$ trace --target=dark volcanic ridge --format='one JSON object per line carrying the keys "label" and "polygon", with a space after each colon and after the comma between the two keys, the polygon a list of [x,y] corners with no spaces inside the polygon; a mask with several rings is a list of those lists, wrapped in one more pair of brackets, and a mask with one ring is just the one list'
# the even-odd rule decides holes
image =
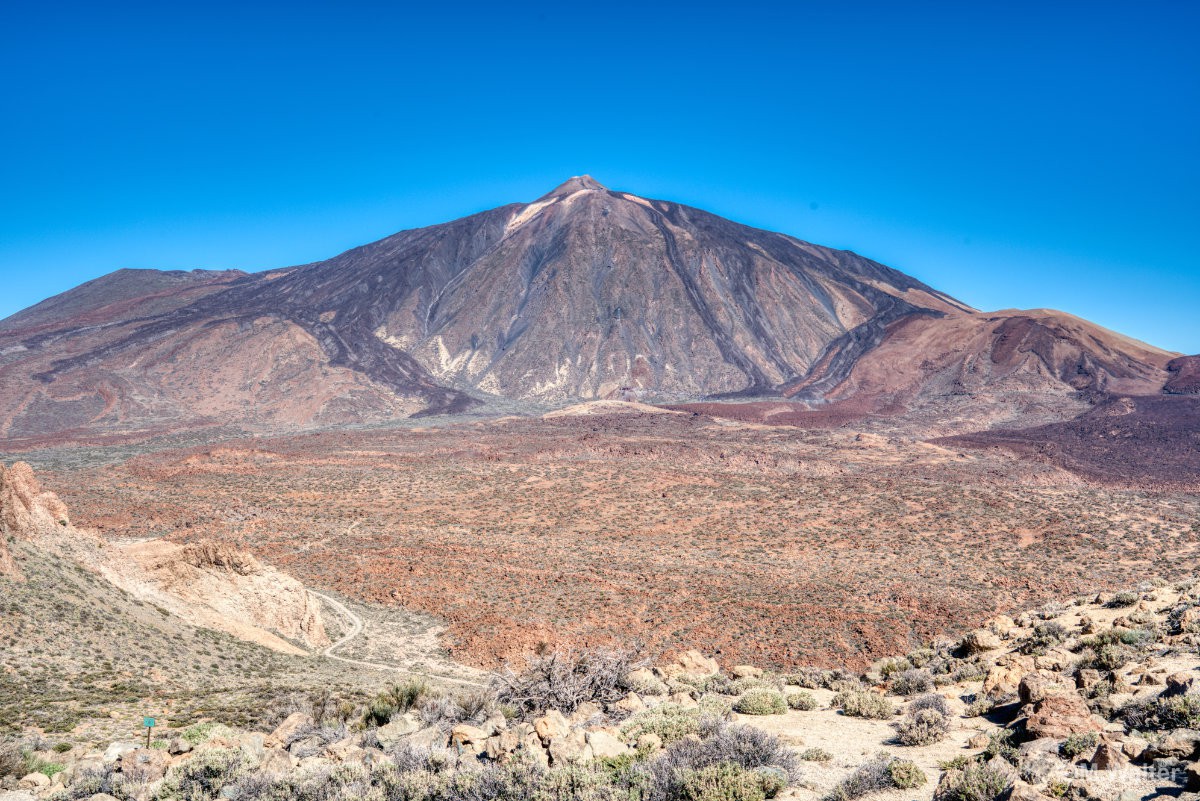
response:
{"label": "dark volcanic ridge", "polygon": [[992,430],[935,440],[938,445],[980,448],[1001,448],[1025,457],[1065,468],[1090,480],[1113,485],[1150,489],[1200,490],[1200,398],[1167,396],[1113,397],[1073,420],[1018,430]]}

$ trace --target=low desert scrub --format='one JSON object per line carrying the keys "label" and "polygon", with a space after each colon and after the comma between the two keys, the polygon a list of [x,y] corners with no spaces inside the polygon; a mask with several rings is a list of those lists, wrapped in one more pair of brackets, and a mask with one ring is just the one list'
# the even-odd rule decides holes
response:
{"label": "low desert scrub", "polygon": [[1073,760],[1083,755],[1094,751],[1099,741],[1098,735],[1094,732],[1069,735],[1059,747],[1059,754],[1069,760]]}
{"label": "low desert scrub", "polygon": [[748,715],[764,715],[785,714],[788,708],[788,704],[783,695],[774,689],[759,688],[749,690],[736,701],[733,706],[733,711]]}
{"label": "low desert scrub", "polygon": [[720,763],[705,768],[681,771],[678,780],[678,798],[682,801],[763,801],[768,798],[774,798],[787,784],[776,773],[750,770],[728,763]]}
{"label": "low desert scrub", "polygon": [[900,673],[893,678],[890,688],[895,695],[908,696],[927,692],[933,688],[933,678],[929,671],[922,669],[909,669]]}
{"label": "low desert scrub", "polygon": [[992,712],[997,706],[996,702],[986,696],[981,696],[976,698],[969,703],[964,711],[963,716],[967,718],[972,718],[984,716]]}
{"label": "low desert scrub", "polygon": [[1139,593],[1134,591],[1123,591],[1115,594],[1104,606],[1111,608],[1125,608],[1137,604],[1141,597]]}
{"label": "low desert scrub", "polygon": [[637,713],[624,723],[620,729],[622,737],[627,740],[633,741],[645,734],[653,734],[661,738],[665,745],[699,733],[701,729],[701,716],[698,710],[684,708],[676,704],[665,703],[653,708]]}
{"label": "low desert scrub", "polygon": [[910,714],[914,713],[920,710],[934,710],[947,717],[951,716],[948,703],[944,697],[936,693],[928,693],[918,697],[911,702],[908,709]]}
{"label": "low desert scrub", "polygon": [[1035,625],[1032,635],[1023,642],[1020,647],[1020,652],[1027,655],[1043,654],[1049,649],[1062,643],[1067,639],[1069,632],[1065,626],[1055,621]]}
{"label": "low desert scrub", "polygon": [[880,754],[860,766],[834,788],[826,797],[826,801],[849,801],[871,793],[891,789],[910,789],[926,784],[927,778],[917,765],[912,762]]}
{"label": "low desert scrub", "polygon": [[227,786],[247,775],[248,767],[245,756],[240,750],[212,749],[199,752],[192,759],[172,767],[167,773],[158,791],[158,797],[162,799],[178,799],[188,801],[198,798],[214,798]]}
{"label": "low desert scrub", "polygon": [[892,702],[883,696],[871,691],[853,690],[838,693],[833,700],[832,704],[834,708],[841,709],[846,716],[882,720],[889,719],[895,715],[896,709]]}
{"label": "low desert scrub", "polygon": [[798,758],[803,761],[825,763],[831,761],[833,757],[831,753],[819,747],[810,747],[799,753]]}
{"label": "low desert scrub", "polygon": [[518,673],[509,666],[493,675],[492,686],[498,703],[513,708],[523,717],[532,717],[548,709],[555,709],[569,715],[585,702],[594,702],[603,706],[616,702],[625,696],[623,677],[645,664],[632,649],[598,648],[582,651],[558,650],[532,657]]}
{"label": "low desert scrub", "polygon": [[1012,783],[1009,777],[1004,771],[989,764],[973,763],[961,768],[949,770],[944,774],[935,791],[934,796],[935,801],[995,801],[1005,795]]}
{"label": "low desert scrub", "polygon": [[1200,728],[1200,695],[1194,694],[1166,697],[1161,696],[1132,703],[1124,707],[1120,712],[1120,717],[1130,729],[1141,731],[1166,731],[1181,728],[1193,729]]}
{"label": "low desert scrub", "polygon": [[897,741],[903,745],[910,746],[925,746],[939,742],[947,736],[949,729],[949,720],[943,713],[935,709],[924,708],[912,712],[902,721],[894,725],[897,731]]}
{"label": "low desert scrub", "polygon": [[817,701],[811,693],[803,690],[786,694],[786,698],[787,706],[791,709],[799,711],[811,711],[817,708]]}

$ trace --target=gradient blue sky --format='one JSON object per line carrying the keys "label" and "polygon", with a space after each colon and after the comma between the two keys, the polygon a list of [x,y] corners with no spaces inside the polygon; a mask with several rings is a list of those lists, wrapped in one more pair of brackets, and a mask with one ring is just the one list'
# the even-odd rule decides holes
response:
{"label": "gradient blue sky", "polygon": [[925,3],[581,3],[429,4],[418,10],[394,3],[280,3],[8,3],[0,13],[0,287],[0,317],[118,267],[261,269],[318,260],[393,232],[540,195],[573,174],[589,173],[612,188],[693,204],[741,221],[856,252],[897,267],[979,308],[1048,307],[1063,309],[1174,351],[1200,352],[1200,267],[1194,242],[1200,218],[1200,2]]}

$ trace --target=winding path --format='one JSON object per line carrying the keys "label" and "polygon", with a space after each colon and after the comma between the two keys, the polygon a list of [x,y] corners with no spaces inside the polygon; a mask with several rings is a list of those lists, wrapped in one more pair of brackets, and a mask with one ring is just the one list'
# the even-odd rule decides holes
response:
{"label": "winding path", "polygon": [[335,652],[362,634],[365,626],[361,618],[341,602],[325,594],[309,589],[310,594],[320,599],[349,621],[350,629],[339,639],[324,649],[323,655],[328,658],[345,663],[374,669],[391,671],[415,675],[425,675],[436,680],[472,687],[480,687],[480,683],[448,676],[442,674],[426,672],[424,673],[399,666],[365,661],[342,656]]}

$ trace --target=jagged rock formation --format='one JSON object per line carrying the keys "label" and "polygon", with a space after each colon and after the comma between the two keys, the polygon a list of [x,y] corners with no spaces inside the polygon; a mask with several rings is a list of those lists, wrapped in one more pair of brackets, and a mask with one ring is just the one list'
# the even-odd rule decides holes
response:
{"label": "jagged rock formation", "polygon": [[0,576],[20,578],[21,573],[8,547],[8,539],[32,540],[56,534],[59,527],[71,527],[65,504],[53,493],[43,491],[30,466],[23,462],[17,462],[9,469],[0,464]]}
{"label": "jagged rock formation", "polygon": [[99,279],[0,322],[0,436],[11,438],[157,431],[232,423],[258,429],[377,420],[412,414],[463,411],[493,396],[561,405],[600,399],[674,401],[714,396],[784,396],[816,404],[849,401],[866,412],[894,414],[941,399],[971,395],[985,408],[991,395],[1035,389],[1061,418],[1078,412],[1077,392],[1160,391],[1171,355],[1061,314],[1030,312],[981,313],[895,270],[856,255],[736,223],[683,205],[610,190],[585,175],[570,180],[533,203],[508,205],[445,224],[402,232],[320,263],[256,274],[122,272]]}

